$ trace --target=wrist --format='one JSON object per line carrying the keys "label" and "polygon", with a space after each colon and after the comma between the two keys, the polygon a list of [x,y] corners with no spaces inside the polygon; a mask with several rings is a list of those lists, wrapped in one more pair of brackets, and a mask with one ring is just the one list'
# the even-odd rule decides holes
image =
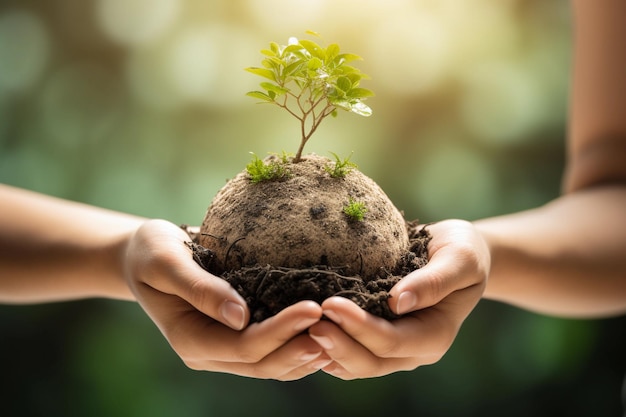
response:
{"label": "wrist", "polygon": [[485,244],[489,257],[489,266],[488,275],[486,281],[487,282],[483,296],[490,299],[497,298],[498,288],[499,283],[497,274],[499,253],[499,240],[497,232],[497,226],[493,227],[490,222],[490,219],[473,222],[473,225]]}
{"label": "wrist", "polygon": [[107,279],[101,289],[104,297],[125,300],[136,300],[129,286],[127,278],[127,267],[131,242],[137,231],[144,221],[138,221],[136,225],[126,230],[122,230],[103,247],[103,256],[100,258],[107,263],[103,267],[108,269]]}

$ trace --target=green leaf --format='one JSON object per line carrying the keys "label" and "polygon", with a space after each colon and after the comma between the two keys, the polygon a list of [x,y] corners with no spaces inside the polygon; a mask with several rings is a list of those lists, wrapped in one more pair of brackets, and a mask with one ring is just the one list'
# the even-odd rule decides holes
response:
{"label": "green leaf", "polygon": [[275,64],[272,60],[268,59],[264,59],[260,62],[263,66],[264,67],[271,70],[275,69],[276,65]]}
{"label": "green leaf", "polygon": [[322,60],[326,59],[325,58],[325,53],[324,49],[314,42],[309,40],[299,40],[299,44],[303,47],[314,57],[316,57]]}
{"label": "green leaf", "polygon": [[336,72],[340,74],[348,75],[349,74],[355,73],[360,75],[360,71],[356,68],[355,67],[344,64],[336,68]]}
{"label": "green leaf", "polygon": [[335,86],[330,90],[332,91],[327,92],[327,96],[329,101],[334,104],[337,103],[343,103],[346,99],[346,92],[343,90]]}
{"label": "green leaf", "polygon": [[264,93],[259,91],[249,91],[251,92],[246,93],[246,95],[254,98],[262,100],[268,102],[272,102],[274,101],[271,97]]}
{"label": "green leaf", "polygon": [[277,55],[281,54],[280,53],[280,46],[275,42],[270,42],[270,49]]}
{"label": "green leaf", "polygon": [[340,49],[339,45],[335,44],[330,44],[326,49],[326,62],[327,64],[331,62],[336,58],[340,51]]}
{"label": "green leaf", "polygon": [[321,35],[319,33],[312,30],[306,30],[305,33],[316,37],[321,38]]}
{"label": "green leaf", "polygon": [[282,87],[279,86],[272,83],[266,82],[261,82],[260,84],[262,88],[263,88],[268,91],[268,93],[274,92],[277,95],[281,95],[285,94],[290,91],[289,90],[289,89]]}
{"label": "green leaf", "polygon": [[253,74],[269,79],[273,81],[277,81],[274,72],[270,70],[265,68],[249,67],[250,68],[245,68],[245,70]]}
{"label": "green leaf", "polygon": [[334,60],[338,65],[342,65],[345,63],[357,60],[362,60],[362,59],[359,55],[348,53],[338,54],[334,59]]}
{"label": "green leaf", "polygon": [[368,97],[373,97],[374,93],[370,90],[363,88],[353,88],[347,92],[348,97],[356,99],[360,99]]}
{"label": "green leaf", "polygon": [[282,72],[282,78],[284,79],[288,77],[293,75],[299,71],[303,65],[303,61],[298,60],[284,67],[284,68]]}
{"label": "green leaf", "polygon": [[352,72],[344,75],[345,77],[349,79],[353,87],[357,87],[358,86],[360,81],[363,77],[363,76],[364,75],[357,71],[358,72]]}
{"label": "green leaf", "polygon": [[317,85],[322,81],[320,80],[324,80],[329,77],[328,76],[327,74],[322,71],[318,69],[316,70],[307,70],[307,76],[308,80],[310,83],[314,83]]}
{"label": "green leaf", "polygon": [[323,66],[323,62],[318,58],[316,57],[312,57],[307,63],[307,65],[308,69],[312,70],[316,70],[322,67]]}
{"label": "green leaf", "polygon": [[305,55],[303,54],[303,50],[306,50],[299,44],[295,44],[293,45],[289,45],[284,48],[282,55],[283,58],[291,54],[299,58],[304,59],[305,59]]}
{"label": "green leaf", "polygon": [[352,89],[352,83],[351,81],[348,77],[342,76],[338,78],[336,82],[336,86],[340,89],[346,92]]}
{"label": "green leaf", "polygon": [[277,56],[277,53],[272,50],[264,49],[263,49],[259,52],[264,55],[266,56],[273,57]]}
{"label": "green leaf", "polygon": [[370,107],[364,104],[361,100],[355,99],[348,100],[342,100],[332,101],[333,105],[344,110],[349,111],[362,116],[367,117],[372,116],[372,111]]}
{"label": "green leaf", "polygon": [[272,69],[276,69],[284,65],[284,61],[277,57],[270,57],[263,60],[262,63],[265,67]]}
{"label": "green leaf", "polygon": [[349,104],[351,105],[350,106],[349,110],[352,112],[365,117],[368,117],[372,115],[372,111],[370,107],[366,105],[362,102],[358,101],[354,103]]}

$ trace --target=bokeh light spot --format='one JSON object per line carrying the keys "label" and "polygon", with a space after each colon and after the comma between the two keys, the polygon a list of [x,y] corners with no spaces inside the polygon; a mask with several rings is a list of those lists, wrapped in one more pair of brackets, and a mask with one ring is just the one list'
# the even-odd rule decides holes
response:
{"label": "bokeh light spot", "polygon": [[422,208],[425,212],[418,215],[420,219],[438,220],[448,218],[458,218],[473,219],[488,215],[493,212],[498,199],[496,175],[488,159],[462,145],[441,145],[430,151],[426,152],[419,165],[415,165],[415,171],[411,174],[414,181],[409,188],[413,202],[413,206]]}
{"label": "bokeh light spot", "polygon": [[489,143],[502,144],[521,141],[539,125],[542,120],[542,114],[546,111],[538,85],[532,78],[530,74],[517,66],[500,63],[479,64],[467,72],[464,80],[465,92],[461,99],[461,105],[462,117],[467,127],[480,139]]}
{"label": "bokeh light spot", "polygon": [[[248,0],[242,8],[250,11],[252,18],[257,21],[260,26],[272,28],[277,33],[282,33],[288,36],[299,35],[308,29],[317,30],[320,28],[310,26],[315,23],[316,26],[321,19],[326,0],[292,0],[288,1],[278,0]],[[287,41],[286,37],[283,42]]]}
{"label": "bokeh light spot", "polygon": [[48,61],[50,44],[44,25],[38,17],[31,13],[23,11],[11,11],[0,16],[0,92],[6,90],[15,92],[27,89],[39,79]]}
{"label": "bokeh light spot", "polygon": [[97,16],[102,30],[112,39],[120,43],[128,45],[135,45],[144,44],[156,40],[168,30],[176,20],[179,14],[180,2],[176,0],[100,0],[98,4]]}
{"label": "bokeh light spot", "polygon": [[117,79],[96,65],[84,64],[64,67],[55,72],[46,82],[42,90],[39,102],[44,139],[61,146],[72,148],[99,141],[108,135],[120,116],[123,109],[123,97],[120,84]]}
{"label": "bokeh light spot", "polygon": [[180,98],[175,92],[174,88],[169,81],[166,69],[167,55],[167,44],[159,44],[158,47],[150,48],[142,48],[132,51],[125,62],[125,75],[129,90],[133,98],[138,101],[139,106],[151,109],[155,109],[166,110],[174,108],[180,104]]}
{"label": "bokeh light spot", "polygon": [[182,96],[193,99],[197,99],[210,94],[211,90],[215,83],[219,70],[219,47],[215,35],[209,27],[201,27],[187,29],[176,37],[172,47],[169,52],[168,72],[174,86]]}
{"label": "bokeh light spot", "polygon": [[410,95],[422,93],[436,87],[447,75],[450,46],[447,32],[444,27],[442,21],[427,12],[407,12],[407,14],[394,14],[383,20],[377,26],[367,33],[369,51],[364,52],[365,56],[371,57],[372,72],[376,75],[376,80],[394,93],[400,95]]}
{"label": "bokeh light spot", "polygon": [[180,95],[187,100],[198,101],[219,106],[226,106],[234,103],[239,104],[246,100],[245,92],[255,87],[258,82],[252,75],[244,71],[245,67],[250,66],[253,58],[261,56],[258,52],[258,41],[243,28],[230,25],[213,24],[203,27],[194,27],[183,31],[176,36],[169,52],[168,69],[171,83]]}
{"label": "bokeh light spot", "polygon": [[216,23],[212,24],[191,26],[174,33],[168,41],[160,44],[156,47],[135,50],[127,62],[127,78],[134,96],[150,108],[173,109],[188,104],[214,105],[220,107],[226,107],[251,102],[244,93],[255,88],[258,82],[252,75],[244,71],[245,67],[253,65],[255,57],[260,57],[258,50],[258,43],[247,29],[235,26]]}

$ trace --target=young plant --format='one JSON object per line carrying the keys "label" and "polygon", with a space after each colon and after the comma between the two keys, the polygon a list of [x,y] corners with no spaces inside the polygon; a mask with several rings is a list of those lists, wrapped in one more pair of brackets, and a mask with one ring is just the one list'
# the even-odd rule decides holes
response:
{"label": "young plant", "polygon": [[367,210],[365,203],[354,200],[351,196],[347,205],[343,207],[343,212],[347,215],[350,221],[362,221]]}
{"label": "young plant", "polygon": [[[265,103],[276,104],[300,121],[301,141],[293,162],[300,162],[304,146],[319,126],[322,120],[329,116],[337,117],[337,109],[349,111],[365,117],[372,115],[372,110],[363,102],[366,98],[374,95],[372,91],[360,87],[361,80],[369,77],[348,63],[361,59],[357,54],[341,53],[339,45],[334,43],[324,47],[311,40],[300,40],[291,37],[287,45],[280,45],[274,42],[269,43],[271,48],[260,50],[265,57],[261,63],[263,67],[251,67],[246,70],[267,80],[259,83],[263,91],[251,91],[246,94]],[[320,36],[309,30],[308,35]]]}
{"label": "young plant", "polygon": [[352,153],[349,156],[342,160],[336,153],[331,152],[335,159],[335,161],[331,168],[330,164],[325,166],[324,169],[332,178],[343,178],[353,169],[357,169],[357,164],[350,162],[350,160]]}
{"label": "young plant", "polygon": [[265,181],[277,181],[285,178],[290,175],[286,166],[288,159],[286,154],[284,152],[280,159],[269,161],[267,164],[255,154],[251,153],[253,157],[252,161],[246,165],[246,170],[252,182],[257,183]]}

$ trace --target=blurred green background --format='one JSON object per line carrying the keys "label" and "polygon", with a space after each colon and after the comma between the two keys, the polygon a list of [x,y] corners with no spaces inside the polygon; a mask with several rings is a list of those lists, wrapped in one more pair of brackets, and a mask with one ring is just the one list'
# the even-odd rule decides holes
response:
{"label": "blurred green background", "polygon": [[[274,107],[257,105],[244,94],[259,82],[242,68],[260,64],[260,49],[311,29],[365,59],[357,66],[373,78],[362,84],[378,94],[367,102],[375,112],[369,120],[348,113],[324,123],[306,150],[325,155],[354,153],[352,160],[381,186],[408,218],[426,222],[455,217],[469,220],[535,207],[558,195],[563,159],[572,29],[568,2],[561,0],[242,0],[54,0],[48,1],[0,0],[0,182],[122,211],[182,223],[199,224],[214,194],[249,161],[249,152],[295,151],[298,140],[297,122]],[[428,416],[620,416],[619,391],[626,367],[625,319],[565,320],[537,315],[484,300],[467,320],[450,352],[438,364],[378,379],[343,382],[320,373],[294,383],[263,381],[187,370],[137,304],[103,300],[0,308],[1,415],[6,416],[188,416],[269,415],[281,416],[390,415],[397,412]]]}

